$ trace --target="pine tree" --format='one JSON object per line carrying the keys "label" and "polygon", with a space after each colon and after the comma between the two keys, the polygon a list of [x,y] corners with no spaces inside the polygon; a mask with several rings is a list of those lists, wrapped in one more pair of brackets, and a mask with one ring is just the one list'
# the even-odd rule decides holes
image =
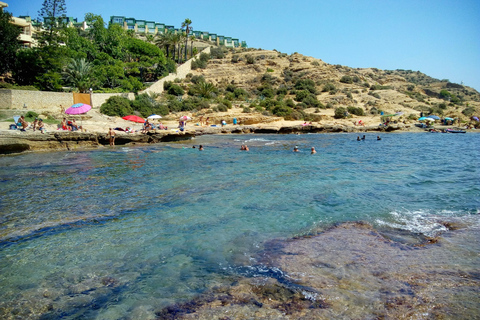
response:
{"label": "pine tree", "polygon": [[64,20],[66,17],[66,7],[65,0],[44,0],[41,10],[40,9],[38,13],[39,17],[39,21],[43,21],[43,27],[46,31],[43,36],[40,42],[44,45],[53,45],[58,44],[58,32],[64,25]]}

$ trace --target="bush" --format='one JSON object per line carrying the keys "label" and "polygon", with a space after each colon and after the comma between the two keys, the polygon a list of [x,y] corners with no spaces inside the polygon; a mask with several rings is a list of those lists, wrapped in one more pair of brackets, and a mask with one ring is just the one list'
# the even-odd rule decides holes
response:
{"label": "bush", "polygon": [[300,90],[296,92],[295,100],[299,102],[301,102],[306,98],[309,96],[309,92],[305,90]]}
{"label": "bush", "polygon": [[100,108],[100,112],[109,116],[119,116],[121,117],[133,114],[133,110],[130,104],[130,100],[126,98],[119,96],[111,96],[106,102],[102,104]]}
{"label": "bush", "polygon": [[223,49],[221,47],[217,47],[215,48],[211,48],[210,53],[211,58],[214,59],[223,59],[225,57],[225,53]]}
{"label": "bush", "polygon": [[462,109],[462,114],[463,114],[468,117],[472,116],[475,112],[475,108],[473,107],[468,107],[463,110]]}
{"label": "bush", "polygon": [[25,118],[28,119],[33,119],[38,117],[38,113],[37,113],[33,111],[29,111],[25,114]]}
{"label": "bush", "polygon": [[363,108],[350,106],[348,108],[347,106],[347,111],[352,114],[359,116],[364,116],[365,114]]}
{"label": "bush", "polygon": [[340,82],[349,84],[353,84],[353,79],[349,76],[346,75],[344,76],[340,79]]}
{"label": "bush", "polygon": [[185,93],[184,92],[183,88],[176,84],[170,81],[166,81],[164,84],[164,90],[169,94],[177,96],[181,96]]}
{"label": "bush", "polygon": [[253,55],[246,55],[247,63],[248,64],[254,64],[255,62],[255,57],[254,59]]}
{"label": "bush", "polygon": [[242,112],[245,113],[251,113],[252,112],[251,108],[247,107],[244,107]]}
{"label": "bush", "polygon": [[342,119],[346,118],[347,114],[347,110],[343,107],[339,107],[335,109],[334,119]]}
{"label": "bush", "polygon": [[336,89],[335,85],[331,83],[326,83],[328,84],[325,84],[322,90],[322,92],[329,92],[336,91]]}
{"label": "bush", "polygon": [[297,80],[294,87],[298,90],[306,90],[313,94],[317,93],[316,92],[316,89],[314,81],[310,79],[300,79],[298,80]]}

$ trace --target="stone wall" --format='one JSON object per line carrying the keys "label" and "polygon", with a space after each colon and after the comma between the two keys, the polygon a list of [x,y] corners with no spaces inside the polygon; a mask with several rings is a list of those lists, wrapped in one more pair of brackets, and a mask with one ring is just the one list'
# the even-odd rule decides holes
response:
{"label": "stone wall", "polygon": [[[60,111],[60,104],[66,109],[71,106],[74,102],[72,93],[47,92],[41,91],[18,90],[4,89],[0,89],[0,110],[17,110],[34,111],[38,113],[43,111],[58,112]],[[102,104],[109,98],[112,96],[122,96],[131,100],[135,99],[134,93],[92,93],[92,107],[95,109],[99,109]]]}
{"label": "stone wall", "polygon": [[0,89],[0,109],[47,111],[59,111],[60,105],[63,105],[66,109],[73,104],[73,97],[72,93],[47,92],[39,91],[20,90]]}
{"label": "stone wall", "polygon": [[167,81],[173,81],[178,78],[179,79],[184,79],[191,71],[191,64],[193,60],[199,58],[201,53],[205,53],[210,54],[210,47],[207,47],[201,52],[194,56],[196,57],[190,59],[183,64],[177,67],[176,73],[172,73],[156,82],[148,88],[140,93],[156,93],[161,94],[164,89],[164,83]]}

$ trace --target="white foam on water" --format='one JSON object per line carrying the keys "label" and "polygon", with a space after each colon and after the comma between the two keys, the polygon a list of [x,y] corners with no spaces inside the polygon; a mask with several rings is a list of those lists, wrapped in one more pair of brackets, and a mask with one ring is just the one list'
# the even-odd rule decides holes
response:
{"label": "white foam on water", "polygon": [[397,229],[406,230],[415,233],[422,234],[426,236],[431,237],[438,235],[439,233],[447,231],[446,227],[438,222],[438,216],[433,216],[428,212],[424,210],[420,210],[412,211],[407,210],[405,211],[392,211],[389,215],[391,219],[388,221],[377,219],[376,221],[379,225],[386,226]]}

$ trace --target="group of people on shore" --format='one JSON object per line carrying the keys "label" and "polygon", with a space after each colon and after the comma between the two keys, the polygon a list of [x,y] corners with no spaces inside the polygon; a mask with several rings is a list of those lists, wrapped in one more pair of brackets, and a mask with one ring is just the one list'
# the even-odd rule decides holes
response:
{"label": "group of people on shore", "polygon": [[26,121],[24,116],[22,114],[18,120],[18,122],[22,128],[19,130],[26,131],[27,129],[31,129],[34,131],[38,130],[39,131],[43,134],[45,131],[45,126],[43,122],[43,119],[35,118],[31,125]]}

